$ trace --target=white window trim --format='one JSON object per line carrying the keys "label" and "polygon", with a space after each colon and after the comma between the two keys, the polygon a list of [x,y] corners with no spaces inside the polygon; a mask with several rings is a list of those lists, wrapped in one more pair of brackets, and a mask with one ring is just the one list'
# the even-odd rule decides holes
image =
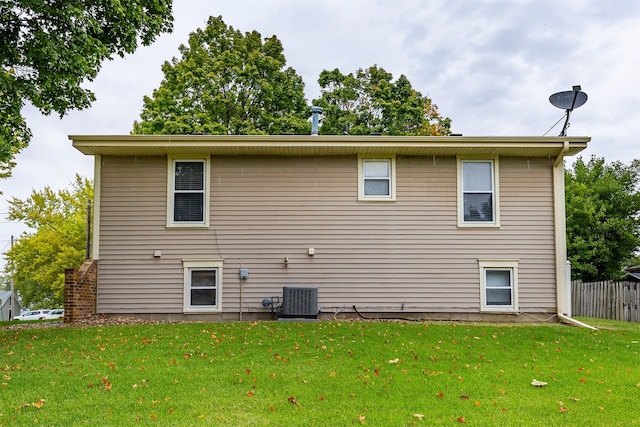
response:
{"label": "white window trim", "polygon": [[[457,157],[457,195],[458,227],[471,228],[500,228],[500,212],[499,169],[499,158],[495,156],[493,157]],[[474,221],[464,221],[464,202],[463,179],[463,162],[473,161],[486,162],[491,161],[493,174],[492,178],[493,184],[493,203],[494,221],[490,222]]]}
{"label": "white window trim", "polygon": [[[396,201],[396,156],[388,154],[381,154],[379,155],[358,155],[358,201]],[[364,194],[364,169],[363,164],[365,160],[382,161],[380,160],[390,161],[390,195],[386,196],[370,196]]]}
{"label": "white window trim", "polygon": [[[169,156],[167,164],[167,214],[166,219],[168,228],[203,228],[209,226],[210,184],[210,168],[211,161],[210,156]],[[203,222],[176,222],[173,220],[174,216],[174,183],[175,177],[174,166],[176,161],[188,162],[189,161],[204,161],[204,193]]]}
{"label": "white window trim", "polygon": [[[208,313],[213,313],[222,311],[223,268],[223,260],[183,260],[184,280],[183,305],[183,311],[185,314]],[[191,271],[194,270],[200,270],[202,269],[217,269],[217,285],[216,306],[190,306],[190,289]]]}
{"label": "white window trim", "polygon": [[[479,266],[481,310],[483,312],[503,312],[514,313],[519,311],[518,292],[518,266],[519,260],[483,260],[479,259],[478,262]],[[491,269],[504,270],[511,270],[512,274],[512,281],[511,285],[512,295],[512,304],[509,306],[498,306],[494,305],[488,306],[486,300],[486,271]]]}

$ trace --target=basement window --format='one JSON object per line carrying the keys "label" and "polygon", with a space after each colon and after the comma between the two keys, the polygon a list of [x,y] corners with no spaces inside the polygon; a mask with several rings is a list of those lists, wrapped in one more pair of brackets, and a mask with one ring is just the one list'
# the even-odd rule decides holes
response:
{"label": "basement window", "polygon": [[188,261],[183,261],[184,275],[184,294],[183,311],[186,313],[197,313],[216,312],[221,310],[221,305],[220,301],[222,284],[222,261]]}
{"label": "basement window", "polygon": [[481,285],[481,311],[518,312],[518,299],[517,286],[518,260],[479,260],[479,264]]}

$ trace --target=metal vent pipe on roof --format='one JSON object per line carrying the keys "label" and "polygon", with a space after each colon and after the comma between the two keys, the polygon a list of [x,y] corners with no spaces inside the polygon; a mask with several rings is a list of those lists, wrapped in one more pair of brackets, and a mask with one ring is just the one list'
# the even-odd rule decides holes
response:
{"label": "metal vent pipe on roof", "polygon": [[313,136],[317,136],[318,134],[319,122],[319,116],[323,111],[322,107],[316,106],[312,106],[311,110],[312,116],[312,126],[311,135]]}

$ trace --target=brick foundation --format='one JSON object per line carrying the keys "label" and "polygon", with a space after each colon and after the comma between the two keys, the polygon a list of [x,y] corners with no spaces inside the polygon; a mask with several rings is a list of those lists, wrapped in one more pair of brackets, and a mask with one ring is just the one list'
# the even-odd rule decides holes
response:
{"label": "brick foundation", "polygon": [[64,304],[65,313],[64,322],[67,323],[92,317],[96,312],[97,283],[98,273],[98,260],[86,260],[79,270],[73,269],[65,269],[65,281]]}

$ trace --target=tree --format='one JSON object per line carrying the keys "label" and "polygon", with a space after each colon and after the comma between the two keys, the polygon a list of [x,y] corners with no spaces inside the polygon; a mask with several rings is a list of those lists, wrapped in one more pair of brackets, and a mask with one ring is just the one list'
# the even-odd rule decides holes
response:
{"label": "tree", "polygon": [[606,165],[604,158],[592,157],[587,164],[580,157],[575,162],[572,170],[565,170],[567,238],[568,257],[572,265],[572,278],[584,281],[591,281],[621,278],[624,274],[624,268],[633,263],[640,245],[640,160],[633,160],[628,167],[618,161]]}
{"label": "tree", "polygon": [[449,135],[451,120],[441,116],[436,105],[430,99],[414,89],[406,76],[402,75],[394,82],[392,74],[375,65],[366,69],[358,69],[355,73],[343,74],[337,68],[332,71],[322,70],[318,82],[321,88],[321,98],[313,101],[314,105],[322,106],[324,115],[320,134],[342,134],[346,128],[349,134],[366,135],[379,132],[388,135]]}
{"label": "tree", "polygon": [[40,191],[33,191],[30,197],[24,200],[14,198],[9,201],[9,219],[21,221],[34,231],[22,233],[6,255],[7,263],[5,267],[5,273],[13,272],[14,283],[24,306],[58,306],[63,303],[64,291],[64,268],[78,268],[85,259],[85,253],[87,210],[87,200],[93,199],[93,187],[91,181],[77,175],[70,188],[56,192],[47,187]]}
{"label": "tree", "polygon": [[188,46],[182,45],[178,48],[182,56],[162,65],[164,79],[151,97],[145,96],[141,120],[134,123],[133,133],[138,134],[277,134],[285,132],[309,133],[308,120],[309,110],[304,97],[304,83],[292,68],[287,68],[282,44],[276,36],[263,39],[257,31],[243,33],[224,23],[221,17],[210,17],[205,29],[198,29],[190,34]]}
{"label": "tree", "polygon": [[12,160],[19,151],[29,144],[31,133],[20,110],[29,101],[44,114],[55,112],[62,116],[69,110],[86,108],[95,100],[94,94],[81,86],[84,82],[95,78],[104,60],[134,52],[139,44],[150,45],[158,35],[172,30],[172,0],[131,0],[124,2],[117,0],[49,1],[15,0],[0,2],[0,115],[0,170],[6,175],[13,165]]}

